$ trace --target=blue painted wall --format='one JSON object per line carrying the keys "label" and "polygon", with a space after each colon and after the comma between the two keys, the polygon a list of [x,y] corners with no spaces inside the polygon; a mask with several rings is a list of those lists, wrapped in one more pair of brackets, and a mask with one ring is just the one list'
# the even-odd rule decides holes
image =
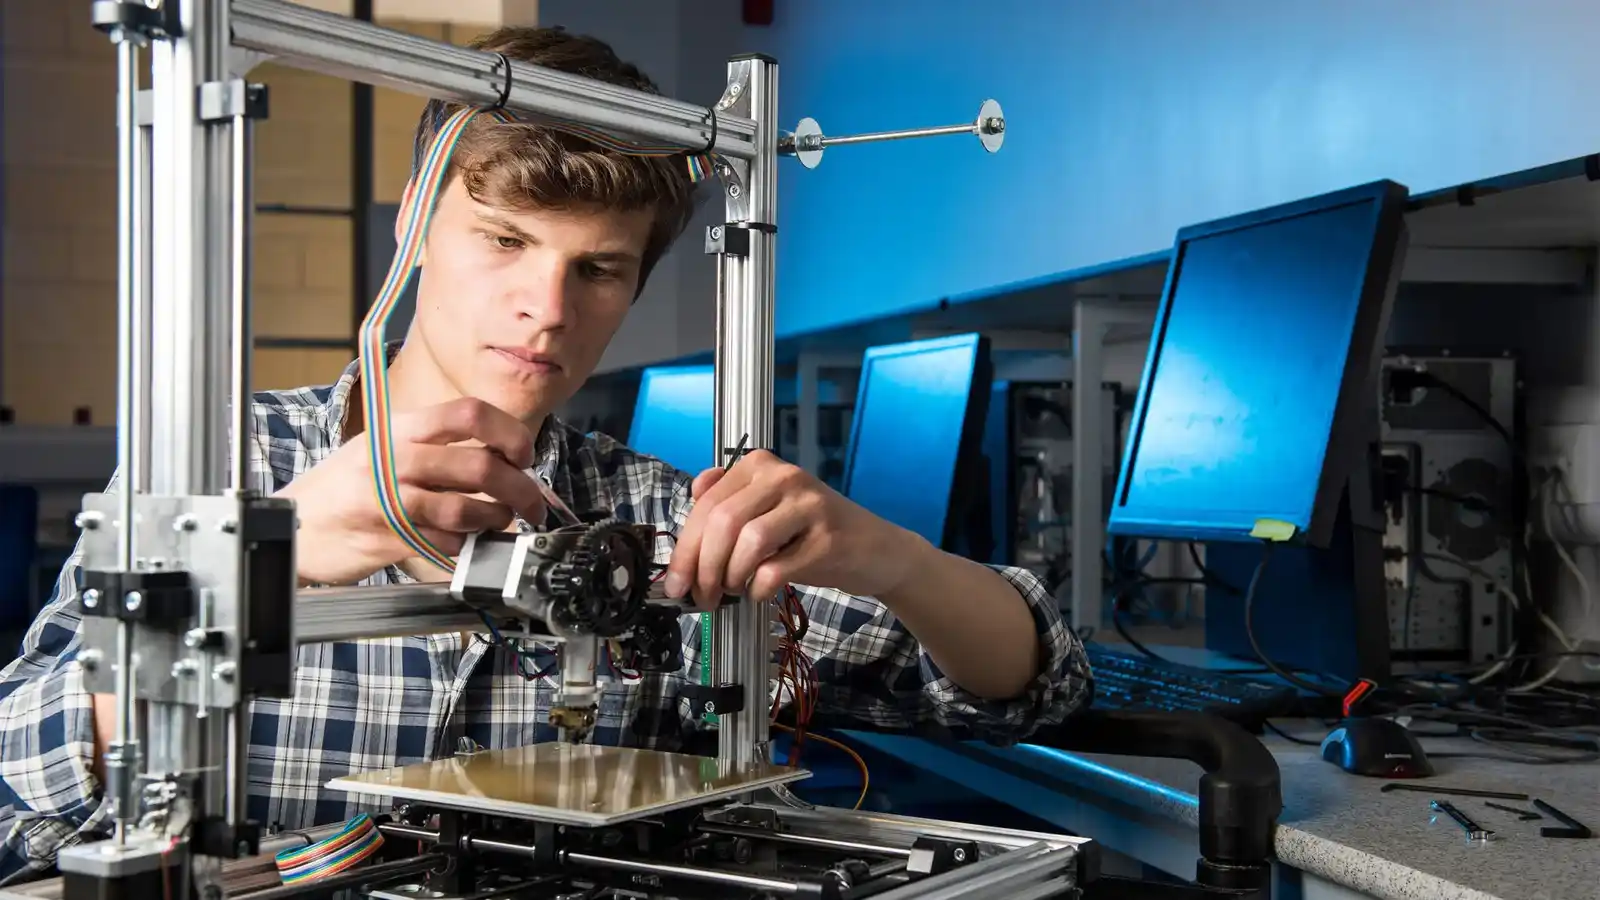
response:
{"label": "blue painted wall", "polygon": [[926,307],[997,287],[1163,250],[1179,226],[1385,177],[1424,192],[1600,151],[1600,119],[1594,99],[1600,61],[1592,46],[1600,28],[1600,5],[1586,0],[1074,0],[809,0],[778,4],[776,24],[751,38],[782,62],[780,103],[784,128],[812,115],[830,135],[971,121],[984,97],[1000,99],[1009,121],[1004,149],[989,157],[972,138],[945,138],[833,149],[816,171],[785,160],[780,178],[779,335],[788,336]]}

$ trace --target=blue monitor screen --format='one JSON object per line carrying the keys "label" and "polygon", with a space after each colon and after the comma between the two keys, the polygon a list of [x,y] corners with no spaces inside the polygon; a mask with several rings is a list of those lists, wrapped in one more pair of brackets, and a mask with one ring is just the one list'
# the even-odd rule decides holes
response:
{"label": "blue monitor screen", "polygon": [[713,365],[673,367],[650,367],[643,371],[628,443],[636,451],[659,458],[676,468],[693,475],[714,465],[714,422],[715,378]]}
{"label": "blue monitor screen", "polygon": [[844,486],[846,496],[877,515],[918,534],[939,547],[943,543],[964,428],[980,358],[980,335],[960,335],[870,348],[864,356]]}
{"label": "blue monitor screen", "polygon": [[1260,519],[1276,519],[1306,530],[1312,517],[1378,225],[1380,202],[1369,199],[1193,238],[1180,245],[1147,367],[1140,407],[1110,525],[1114,533],[1160,538],[1245,538]]}

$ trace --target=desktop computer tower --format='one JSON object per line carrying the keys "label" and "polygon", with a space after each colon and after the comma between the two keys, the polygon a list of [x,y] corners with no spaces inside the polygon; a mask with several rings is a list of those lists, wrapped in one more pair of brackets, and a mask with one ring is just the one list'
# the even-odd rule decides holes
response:
{"label": "desktop computer tower", "polygon": [[[1278,551],[1262,578],[1250,617],[1258,642],[1276,662],[1348,678],[1385,676],[1396,670],[1492,660],[1506,652],[1513,624],[1507,602],[1484,574],[1509,587],[1520,584],[1521,544],[1515,450],[1517,427],[1517,370],[1514,358],[1459,356],[1439,351],[1386,354],[1379,385],[1380,441],[1370,456],[1365,479],[1381,516],[1373,535],[1345,511],[1328,548],[1290,547]],[[1256,545],[1214,542],[1205,546],[1204,563],[1216,582],[1206,589],[1206,647],[1247,658],[1255,656],[1246,634],[1243,595],[1263,555]]]}
{"label": "desktop computer tower", "polygon": [[[993,563],[1027,568],[1052,585],[1065,580],[1071,569],[1071,490],[1073,479],[1072,382],[1066,381],[997,380],[993,384],[986,423],[983,453],[988,466],[990,522],[994,535]],[[1126,426],[1129,397],[1118,383],[1103,383],[1101,429],[1104,496],[1108,505],[1114,493]]]}

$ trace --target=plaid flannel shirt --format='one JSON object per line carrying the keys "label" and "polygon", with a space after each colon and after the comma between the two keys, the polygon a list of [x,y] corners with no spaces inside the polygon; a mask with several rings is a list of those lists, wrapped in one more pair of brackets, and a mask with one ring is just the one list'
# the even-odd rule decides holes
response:
{"label": "plaid flannel shirt", "polygon": [[[302,646],[291,700],[254,702],[249,731],[247,814],[255,820],[292,829],[345,820],[381,801],[327,789],[328,780],[351,773],[415,763],[451,754],[463,737],[487,748],[512,747],[555,738],[547,719],[556,681],[520,675],[510,652],[456,633]],[[1044,650],[1044,669],[1023,697],[1007,703],[988,702],[966,692],[944,675],[895,616],[877,600],[797,585],[811,622],[803,648],[814,661],[820,688],[819,710],[897,728],[932,722],[964,726],[997,742],[1021,739],[1037,725],[1057,724],[1086,700],[1089,670],[1081,644],[1063,623],[1052,596],[1034,576],[1020,569],[998,568],[1028,603]],[[48,870],[58,847],[107,832],[110,822],[91,768],[94,747],[91,703],[76,656],[80,643],[77,596],[81,544],[61,573],[54,596],[26,634],[21,655],[0,674],[0,880]],[[537,438],[534,473],[580,515],[601,511],[677,534],[688,513],[690,476],[601,435],[585,435],[552,418]],[[335,385],[256,394],[253,405],[255,431],[249,470],[254,490],[272,494],[334,452],[357,370],[353,363]],[[626,681],[603,669],[595,741],[673,750],[701,725],[677,696],[686,679],[698,678],[700,659],[698,615],[682,620],[684,669]],[[364,581],[379,585],[410,579],[394,567]],[[663,537],[656,548],[658,561],[666,561],[671,543]]]}

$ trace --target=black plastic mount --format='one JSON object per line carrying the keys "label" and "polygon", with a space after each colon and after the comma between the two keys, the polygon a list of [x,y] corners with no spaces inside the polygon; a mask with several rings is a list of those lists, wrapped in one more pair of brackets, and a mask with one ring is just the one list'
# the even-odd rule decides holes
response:
{"label": "black plastic mount", "polygon": [[727,683],[716,685],[707,685],[687,684],[679,690],[679,699],[687,699],[690,704],[692,717],[697,720],[708,714],[718,715],[742,712],[744,707],[742,686],[738,684]]}
{"label": "black plastic mount", "polygon": [[218,816],[207,816],[194,824],[191,840],[191,849],[195,854],[230,859],[239,859],[258,855],[262,828],[254,820],[231,825],[225,818]]}
{"label": "black plastic mount", "polygon": [[141,0],[94,0],[91,6],[91,21],[94,27],[109,35],[121,34],[135,34],[150,38],[179,35],[180,27],[177,2],[166,2],[153,9]]}
{"label": "black plastic mount", "polygon": [[116,619],[122,621],[176,630],[186,628],[195,611],[195,597],[188,572],[174,570],[127,572],[84,570],[77,603],[82,615]]}

